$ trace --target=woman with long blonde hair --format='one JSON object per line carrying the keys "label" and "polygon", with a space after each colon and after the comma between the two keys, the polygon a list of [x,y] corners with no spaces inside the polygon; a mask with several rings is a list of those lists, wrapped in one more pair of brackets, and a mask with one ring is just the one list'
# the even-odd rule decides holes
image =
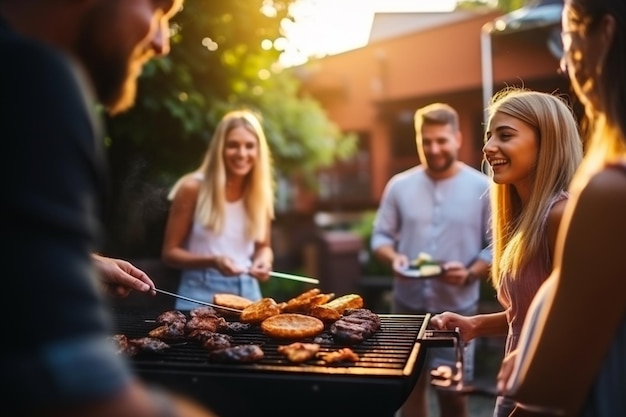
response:
{"label": "woman with long blonde hair", "polygon": [[[528,307],[536,292],[552,270],[552,261],[558,229],[568,196],[567,189],[582,158],[582,146],[576,121],[571,108],[560,96],[512,87],[495,94],[488,108],[489,118],[483,151],[486,161],[490,166],[493,182],[491,190],[493,253],[491,276],[499,301],[504,308],[502,312],[465,317],[449,312],[434,316],[433,323],[441,328],[453,329],[458,327],[464,341],[478,337],[507,335],[505,354],[515,349]],[[498,397],[493,417],[508,416],[516,404],[508,398]]]}
{"label": "woman with long blonde hair", "polygon": [[[231,293],[256,301],[262,297],[259,283],[268,280],[273,260],[273,253],[270,243],[270,229],[274,214],[274,186],[271,153],[259,119],[251,112],[243,109],[227,113],[218,124],[203,161],[198,169],[185,175],[176,182],[169,195],[172,202],[166,228],[161,257],[166,264],[182,270],[179,294],[211,303],[216,293]],[[186,310],[198,307],[197,304],[177,299],[176,308]]]}

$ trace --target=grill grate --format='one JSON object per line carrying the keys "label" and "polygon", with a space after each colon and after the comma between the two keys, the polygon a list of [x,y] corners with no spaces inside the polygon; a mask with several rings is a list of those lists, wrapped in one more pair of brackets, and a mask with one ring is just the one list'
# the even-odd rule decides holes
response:
{"label": "grill grate", "polygon": [[[270,338],[262,333],[258,326],[253,326],[249,331],[232,335],[234,344],[259,344],[265,353],[264,359],[252,364],[223,364],[211,362],[205,349],[197,342],[172,343],[172,347],[159,354],[142,353],[129,359],[131,365],[144,380],[191,397],[210,408],[221,417],[247,417],[253,415],[270,415],[274,417],[317,417],[330,414],[358,415],[364,417],[391,417],[406,399],[417,380],[424,356],[421,344],[416,342],[423,338],[429,316],[379,314],[382,328],[365,342],[350,347],[359,357],[359,362],[325,364],[317,360],[295,365],[277,353],[277,346],[291,342]],[[160,312],[154,313],[143,311],[116,311],[114,315],[114,330],[131,338],[144,337],[157,325],[154,320]],[[321,353],[336,350],[344,346],[333,344],[321,344]],[[322,335],[329,336],[327,328]]]}
{"label": "grill grate", "polygon": [[[408,375],[413,367],[412,354],[416,340],[423,326],[424,316],[381,315],[381,329],[370,338],[360,344],[349,346],[359,357],[359,361],[355,363],[326,364],[320,360],[311,360],[301,364],[293,364],[277,352],[277,347],[292,342],[285,340],[274,339],[263,334],[258,326],[253,326],[247,331],[233,335],[233,345],[250,344],[259,344],[265,354],[264,358],[254,364],[226,364],[214,363],[209,360],[208,351],[195,341],[174,341],[170,343],[172,347],[161,353],[141,353],[131,359],[136,367],[155,366],[166,368],[189,368],[210,369],[226,367],[231,370],[239,369],[247,371],[262,370],[293,372],[320,372],[324,373],[372,375]],[[159,313],[118,312],[115,316],[114,327],[116,333],[122,333],[131,338],[147,336],[149,331],[158,326],[154,320]],[[345,346],[333,343],[321,344],[320,352],[329,352]],[[321,335],[329,335],[327,327]],[[311,342],[313,338],[300,340]]]}

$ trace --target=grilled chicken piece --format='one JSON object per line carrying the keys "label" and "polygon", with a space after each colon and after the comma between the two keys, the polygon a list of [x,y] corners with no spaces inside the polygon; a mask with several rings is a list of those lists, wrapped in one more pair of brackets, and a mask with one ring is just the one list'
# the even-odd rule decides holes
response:
{"label": "grilled chicken piece", "polygon": [[282,312],[305,312],[309,310],[310,303],[312,298],[320,294],[320,288],[314,288],[300,294],[297,296],[288,300],[285,304],[281,306]]}
{"label": "grilled chicken piece", "polygon": [[186,323],[186,318],[185,314],[180,311],[176,310],[169,310],[171,311],[166,311],[162,313],[156,318],[156,322],[160,324],[170,324],[175,322],[179,322]]}
{"label": "grilled chicken piece", "polygon": [[123,334],[115,334],[109,338],[114,344],[117,348],[117,354],[124,354],[130,356],[135,356],[138,352],[138,347],[129,343],[127,336]]}
{"label": "grilled chicken piece", "polygon": [[347,309],[342,317],[333,323],[330,328],[330,332],[336,342],[340,344],[345,344],[352,345],[360,343],[370,337],[379,329],[381,324],[379,316],[367,309]]}
{"label": "grilled chicken piece", "polygon": [[243,310],[240,315],[240,321],[246,323],[259,323],[272,316],[280,314],[282,312],[274,299],[266,297],[250,305]]}
{"label": "grilled chicken piece", "polygon": [[159,353],[171,347],[170,345],[161,340],[157,338],[151,337],[141,337],[143,338],[130,339],[129,344],[136,346],[139,350],[147,352],[155,353]]}
{"label": "grilled chicken piece", "polygon": [[288,345],[282,345],[277,347],[277,351],[282,354],[286,356],[289,361],[297,363],[301,363],[314,358],[319,351],[321,345],[314,343],[295,342]]}
{"label": "grilled chicken piece", "polygon": [[322,320],[333,321],[338,319],[342,316],[346,309],[363,308],[363,300],[361,296],[356,294],[348,294],[337,298],[336,298],[329,302],[324,304],[318,305],[312,308],[310,312],[311,315]]}
{"label": "grilled chicken piece", "polygon": [[325,304],[331,301],[331,300],[335,298],[335,294],[333,293],[322,293],[324,294],[319,294],[311,298],[307,312],[311,310],[314,306]]}
{"label": "grilled chicken piece", "polygon": [[349,348],[342,348],[338,350],[330,352],[319,352],[316,356],[327,364],[344,361],[353,362],[357,362],[359,359],[358,355]]}
{"label": "grilled chicken piece", "polygon": [[150,331],[148,334],[151,337],[160,339],[165,340],[178,340],[186,338],[185,322],[179,321],[174,321],[173,323],[167,324],[162,325]]}
{"label": "grilled chicken piece", "polygon": [[209,358],[213,361],[227,363],[252,363],[260,360],[264,357],[264,353],[259,345],[250,344],[248,345],[240,345],[214,351],[209,354]]}
{"label": "grilled chicken piece", "polygon": [[193,316],[185,325],[185,330],[189,333],[195,330],[208,330],[214,332],[222,331],[227,328],[227,322],[223,317],[215,315],[212,316],[209,315],[205,316]]}

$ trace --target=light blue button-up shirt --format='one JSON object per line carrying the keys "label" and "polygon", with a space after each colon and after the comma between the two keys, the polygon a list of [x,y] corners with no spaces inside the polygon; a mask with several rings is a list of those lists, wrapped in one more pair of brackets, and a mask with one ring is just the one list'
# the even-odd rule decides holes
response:
{"label": "light blue button-up shirt", "polygon": [[[422,251],[441,261],[458,261],[469,266],[478,259],[491,263],[490,233],[489,229],[490,209],[488,188],[491,180],[481,172],[463,164],[461,169],[455,176],[441,180],[434,180],[426,174],[424,167],[418,166],[396,175],[386,185],[374,223],[371,245],[373,250],[385,245],[392,245],[397,252],[404,254],[411,260]],[[480,281],[463,286],[451,285],[437,279],[395,279],[393,286],[394,300],[409,308],[419,311],[438,313],[446,310],[455,311],[464,310],[478,304]]]}

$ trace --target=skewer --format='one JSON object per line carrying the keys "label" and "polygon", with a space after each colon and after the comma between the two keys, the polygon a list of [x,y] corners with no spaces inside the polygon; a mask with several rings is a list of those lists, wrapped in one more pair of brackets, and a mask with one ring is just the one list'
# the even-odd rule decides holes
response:
{"label": "skewer", "polygon": [[298,275],[283,273],[282,272],[270,271],[269,274],[270,276],[280,278],[287,279],[309,283],[315,284],[319,284],[319,280],[312,278]]}
{"label": "skewer", "polygon": [[203,305],[209,306],[215,308],[229,311],[239,313],[241,313],[242,310],[232,308],[218,305],[216,304],[198,300],[167,291],[157,288],[153,288],[154,291],[177,298],[192,302]]}

